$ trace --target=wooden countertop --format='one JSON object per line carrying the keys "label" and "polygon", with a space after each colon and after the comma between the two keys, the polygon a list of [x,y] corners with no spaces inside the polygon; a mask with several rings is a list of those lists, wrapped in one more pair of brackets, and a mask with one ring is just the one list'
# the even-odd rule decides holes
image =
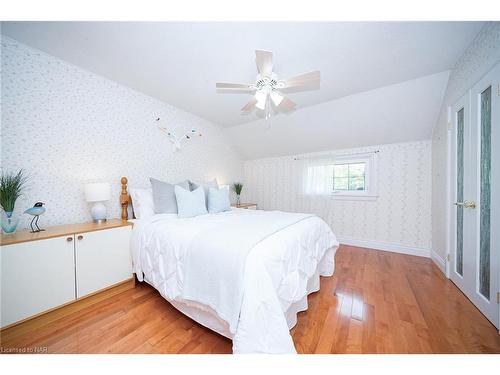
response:
{"label": "wooden countertop", "polygon": [[20,243],[57,237],[79,233],[83,233],[108,229],[132,225],[132,223],[121,219],[109,219],[103,223],[96,223],[92,222],[86,223],[55,226],[43,228],[47,230],[36,233],[32,233],[28,230],[17,231],[11,234],[6,234],[2,233],[0,236],[0,246],[10,245]]}
{"label": "wooden countertop", "polygon": [[233,204],[230,206],[237,208],[246,208],[254,206],[258,206],[257,205],[256,203],[241,203],[239,204]]}

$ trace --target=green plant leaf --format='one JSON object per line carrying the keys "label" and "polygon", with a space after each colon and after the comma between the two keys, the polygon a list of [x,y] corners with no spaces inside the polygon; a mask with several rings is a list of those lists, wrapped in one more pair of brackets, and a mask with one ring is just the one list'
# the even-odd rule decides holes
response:
{"label": "green plant leaf", "polygon": [[8,212],[12,212],[14,210],[15,202],[21,195],[27,181],[27,177],[25,175],[22,169],[15,173],[11,172],[3,173],[0,178],[0,205],[4,211]]}
{"label": "green plant leaf", "polygon": [[241,195],[242,190],[243,186],[243,184],[241,183],[234,183],[233,185],[233,189],[237,195]]}

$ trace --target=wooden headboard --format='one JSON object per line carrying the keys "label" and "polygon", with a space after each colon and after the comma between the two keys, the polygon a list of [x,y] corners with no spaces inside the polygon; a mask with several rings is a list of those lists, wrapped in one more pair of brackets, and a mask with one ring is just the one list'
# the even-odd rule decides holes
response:
{"label": "wooden headboard", "polygon": [[121,177],[121,191],[120,195],[121,215],[121,219],[123,220],[127,220],[128,218],[128,206],[131,202],[131,198],[127,190],[127,185],[128,181],[126,177]]}

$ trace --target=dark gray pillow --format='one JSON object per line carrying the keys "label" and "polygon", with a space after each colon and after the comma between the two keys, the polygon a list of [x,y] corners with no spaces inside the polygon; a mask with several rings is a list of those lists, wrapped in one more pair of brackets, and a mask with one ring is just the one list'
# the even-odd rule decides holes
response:
{"label": "dark gray pillow", "polygon": [[176,185],[181,187],[188,191],[190,190],[189,181],[187,180],[178,183],[174,185],[169,183],[152,178],[150,178],[152,189],[153,200],[154,206],[154,210],[156,214],[160,214],[164,213],[167,214],[178,214],[178,208],[176,199],[174,186]]}

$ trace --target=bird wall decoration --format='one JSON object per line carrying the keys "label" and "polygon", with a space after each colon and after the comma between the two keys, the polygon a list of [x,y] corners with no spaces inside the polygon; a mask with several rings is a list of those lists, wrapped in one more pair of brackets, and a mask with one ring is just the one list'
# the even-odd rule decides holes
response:
{"label": "bird wall decoration", "polygon": [[[41,232],[39,231],[43,231],[46,229],[40,229],[38,225],[39,216],[43,214],[46,210],[43,206],[45,204],[42,202],[36,202],[34,206],[24,211],[25,214],[28,214],[33,216],[33,218],[30,223],[31,232],[34,233]],[[35,226],[35,230],[33,226]]]}
{"label": "bird wall decoration", "polygon": [[[181,150],[182,146],[182,142],[185,141],[189,140],[196,136],[201,136],[203,135],[196,130],[197,129],[192,129],[178,137],[173,133],[175,132],[170,131],[166,128],[161,126],[158,126],[160,130],[166,134],[173,147],[173,151],[176,152]],[[156,120],[158,123],[160,120],[159,116]]]}

